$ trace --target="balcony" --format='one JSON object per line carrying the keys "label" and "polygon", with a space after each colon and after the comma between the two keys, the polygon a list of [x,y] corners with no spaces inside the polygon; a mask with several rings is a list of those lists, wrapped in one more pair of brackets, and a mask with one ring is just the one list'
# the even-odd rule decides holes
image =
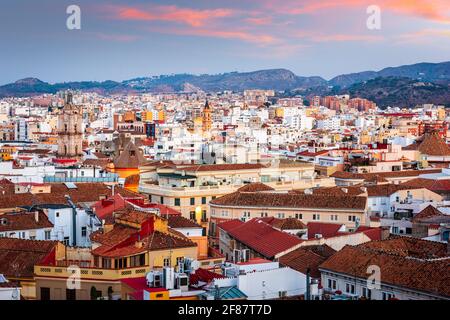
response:
{"label": "balcony", "polygon": [[80,280],[93,280],[114,281],[118,281],[124,278],[132,278],[143,277],[150,270],[150,266],[145,266],[133,268],[117,269],[108,269],[93,267],[89,267],[84,263],[80,263],[71,265],[68,263],[63,263],[63,265],[56,266],[40,265],[36,265],[34,268],[35,277],[48,277],[67,278],[76,275],[75,267],[80,267]]}

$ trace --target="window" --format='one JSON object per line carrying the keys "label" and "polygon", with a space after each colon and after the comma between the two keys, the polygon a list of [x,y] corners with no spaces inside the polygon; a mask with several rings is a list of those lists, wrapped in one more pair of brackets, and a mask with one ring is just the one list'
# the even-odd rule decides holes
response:
{"label": "window", "polygon": [[202,216],[201,218],[202,222],[206,222],[208,221],[207,216],[206,210],[202,210]]}
{"label": "window", "polygon": [[184,257],[177,257],[176,260],[176,264],[177,266],[184,263]]}
{"label": "window", "polygon": [[285,214],[283,213],[278,213],[278,218],[283,219],[285,218]]}
{"label": "window", "polygon": [[65,246],[69,246],[69,237],[64,237],[63,243]]}
{"label": "window", "polygon": [[160,198],[160,204],[164,204],[164,198],[162,195]]}
{"label": "window", "polygon": [[212,196],[212,200],[215,200],[216,198],[216,196]]}
{"label": "window", "polygon": [[313,220],[317,220],[315,221],[320,220],[320,214],[313,214]]}
{"label": "window", "polygon": [[87,227],[82,227],[81,230],[81,235],[82,237],[86,237],[87,235]]}
{"label": "window", "polygon": [[338,215],[331,215],[330,218],[332,221],[337,221],[338,219]]}
{"label": "window", "polygon": [[193,206],[195,205],[195,198],[190,198],[190,205]]}
{"label": "window", "polygon": [[362,296],[368,299],[371,299],[371,290],[365,287],[363,287],[362,290]]}
{"label": "window", "polygon": [[202,197],[201,202],[202,204],[206,204],[207,202],[206,197]]}
{"label": "window", "polygon": [[336,280],[328,279],[328,288],[332,290],[336,290]]}
{"label": "window", "polygon": [[355,294],[355,286],[356,285],[347,283],[346,286],[346,293],[353,294]]}
{"label": "window", "polygon": [[192,220],[196,220],[195,213],[195,211],[190,211],[190,219]]}
{"label": "window", "polygon": [[164,258],[163,262],[163,266],[166,267],[170,266],[170,258]]}
{"label": "window", "polygon": [[352,215],[354,216],[349,215],[351,216],[348,216],[348,221],[352,221],[355,222],[356,220],[356,216]]}
{"label": "window", "polygon": [[180,199],[179,198],[175,198],[174,200],[175,204],[175,206],[180,206]]}
{"label": "window", "polygon": [[130,267],[135,267],[144,266],[145,264],[145,254],[140,254],[142,255],[138,255],[130,257]]}
{"label": "window", "polygon": [[59,217],[59,212],[56,212],[56,217]]}
{"label": "window", "polygon": [[103,258],[102,261],[102,268],[107,269],[111,269],[112,265],[111,264],[111,259],[105,258]]}
{"label": "window", "polygon": [[392,233],[394,234],[398,234],[399,232],[399,227],[392,227]]}
{"label": "window", "polygon": [[295,213],[295,218],[298,219],[302,219],[303,218],[301,213],[297,213],[296,215]]}
{"label": "window", "polygon": [[388,300],[394,297],[394,295],[390,293],[384,292],[382,292],[382,300]]}

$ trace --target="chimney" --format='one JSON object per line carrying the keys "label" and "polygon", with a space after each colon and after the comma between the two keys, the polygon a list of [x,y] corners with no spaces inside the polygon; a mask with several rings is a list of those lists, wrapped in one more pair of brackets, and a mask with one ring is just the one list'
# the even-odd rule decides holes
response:
{"label": "chimney", "polygon": [[39,212],[37,211],[34,212],[34,217],[37,224],[39,221]]}
{"label": "chimney", "polygon": [[348,193],[348,189],[346,188],[341,188],[342,192],[347,193]]}
{"label": "chimney", "polygon": [[360,188],[363,193],[366,193],[367,192],[367,188],[366,187],[362,187]]}

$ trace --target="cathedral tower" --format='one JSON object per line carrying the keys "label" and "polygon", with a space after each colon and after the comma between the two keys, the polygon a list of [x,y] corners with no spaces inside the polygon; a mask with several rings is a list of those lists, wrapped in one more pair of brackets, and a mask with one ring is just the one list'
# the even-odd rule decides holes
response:
{"label": "cathedral tower", "polygon": [[202,128],[203,132],[208,132],[211,130],[212,118],[211,113],[211,109],[207,100],[203,109],[202,116]]}
{"label": "cathedral tower", "polygon": [[67,93],[65,97],[65,104],[58,115],[58,157],[80,157],[82,154],[82,107],[74,105],[72,99],[72,93]]}

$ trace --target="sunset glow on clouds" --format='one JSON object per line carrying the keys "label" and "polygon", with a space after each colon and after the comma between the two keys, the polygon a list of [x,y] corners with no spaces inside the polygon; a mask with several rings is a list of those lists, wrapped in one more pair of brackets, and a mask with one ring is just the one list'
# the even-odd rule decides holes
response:
{"label": "sunset glow on clouds", "polygon": [[[210,7],[182,7],[174,3],[169,5],[147,4],[133,6],[127,5],[106,5],[103,10],[107,13],[106,18],[125,22],[137,22],[147,23],[146,30],[168,34],[231,39],[265,45],[286,43],[299,38],[312,42],[379,41],[387,36],[396,34],[396,30],[383,35],[370,33],[365,27],[364,20],[367,6],[374,3],[363,0],[326,0],[322,1],[310,0],[251,0],[246,8],[238,6],[235,1],[230,1],[230,7],[226,2],[210,1]],[[376,3],[384,12],[399,15],[404,19],[413,19],[424,22],[448,25],[450,21],[449,5],[447,0],[378,0]],[[359,26],[355,29],[355,23],[345,28],[352,16],[359,20]],[[309,25],[302,23],[303,19],[313,18],[321,22]],[[337,29],[330,25],[330,21],[338,22],[342,20],[342,29]],[[408,34],[421,31],[412,29]],[[169,24],[161,27],[157,22]]]}
{"label": "sunset glow on clouds", "polygon": [[[96,69],[100,64],[98,79],[113,78],[124,79],[131,75],[142,76],[148,68],[154,74],[169,72],[191,72],[210,73],[284,67],[305,75],[318,75],[329,77],[348,71],[358,71],[408,63],[450,60],[450,0],[191,0],[76,0],[77,4],[81,7],[83,20],[81,31],[68,33],[64,28],[66,3],[60,0],[23,1],[3,0],[0,12],[0,40],[8,39],[9,49],[2,54],[9,55],[5,61],[18,59],[32,48],[40,48],[32,51],[44,61],[62,64],[54,68],[44,68],[44,62],[40,73],[56,74],[65,78],[63,61],[74,60],[84,67],[73,67],[72,72],[80,75]],[[369,5],[377,5],[381,11],[381,30],[369,30],[366,24],[368,17],[367,9]],[[2,67],[4,77],[14,80],[18,71],[5,62]],[[22,9],[26,1],[31,15],[26,18]],[[18,65],[23,68],[23,76],[28,76],[25,69],[26,65],[19,61]]]}

